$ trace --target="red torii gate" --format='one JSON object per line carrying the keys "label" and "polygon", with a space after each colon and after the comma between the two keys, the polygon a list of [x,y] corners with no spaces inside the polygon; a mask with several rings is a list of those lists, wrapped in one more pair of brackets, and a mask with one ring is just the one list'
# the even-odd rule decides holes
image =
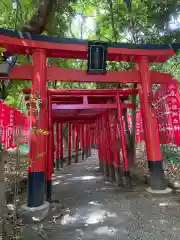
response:
{"label": "red torii gate", "polygon": [[[24,33],[15,32],[8,30],[0,29],[0,46],[10,53],[28,55],[32,55],[32,65],[24,65],[15,67],[10,74],[8,78],[0,78],[4,80],[11,78],[12,79],[32,80],[32,87],[31,94],[35,97],[41,98],[41,105],[39,115],[39,126],[37,123],[34,112],[31,112],[32,120],[32,126],[35,128],[48,129],[47,102],[48,102],[47,87],[47,81],[88,82],[100,82],[139,83],[139,88],[140,100],[144,126],[145,138],[148,162],[150,171],[150,183],[151,188],[161,190],[166,188],[163,171],[157,120],[155,116],[155,111],[151,104],[152,84],[170,82],[172,79],[171,75],[157,72],[149,70],[149,62],[164,62],[175,53],[169,46],[146,45],[138,46],[136,49],[128,44],[112,44],[108,46],[108,61],[132,61],[137,64],[137,68],[130,71],[118,72],[108,72],[104,75],[90,75],[85,71],[79,70],[61,69],[54,66],[47,66],[47,57],[80,59],[87,59],[88,47],[88,42],[75,40],[64,39],[60,40],[57,38],[45,36],[31,35]],[[37,135],[35,130],[31,136],[31,171],[28,176],[29,182],[29,191],[28,207],[37,207],[43,205],[44,201],[44,188],[45,168],[47,156],[45,154],[41,155],[37,161],[36,157],[38,153],[37,150],[37,141],[40,145],[39,148],[40,154],[46,152],[47,141],[47,137],[43,135]]]}
{"label": "red torii gate", "polygon": [[[49,107],[49,132],[48,147],[49,145],[48,154],[48,166],[46,171],[47,183],[47,199],[50,200],[51,198],[52,173],[53,159],[53,145],[56,145],[56,167],[58,171],[60,161],[63,162],[63,140],[62,127],[63,123],[69,123],[68,128],[68,164],[72,163],[71,162],[71,127],[74,123],[75,125],[74,131],[75,135],[75,152],[76,150],[75,162],[79,161],[78,160],[78,125],[81,125],[81,139],[82,157],[84,160],[84,154],[89,157],[89,153],[91,144],[86,145],[84,141],[87,137],[83,137],[84,133],[84,125],[96,123],[97,126],[97,119],[102,117],[103,114],[106,114],[106,111],[118,109],[118,107],[120,112],[121,110],[119,109],[136,108],[136,104],[122,103],[118,102],[117,95],[121,100],[126,100],[130,94],[138,94],[138,89],[103,89],[86,90],[52,89],[48,89],[49,101],[48,99]],[[118,157],[117,162],[115,170],[113,160],[116,156],[109,158],[109,162],[104,173],[106,177],[110,177],[111,180],[115,178],[115,171],[116,173],[116,181],[119,185],[120,173],[120,157]],[[125,135],[124,130],[122,125],[121,128],[121,134],[120,134],[122,145],[124,167],[124,171],[125,177],[129,179],[129,166],[127,157]],[[53,129],[52,122],[56,122],[56,144],[54,144]],[[25,89],[23,93],[31,93],[31,89]],[[104,166],[103,159],[101,159],[101,167]],[[25,98],[29,101],[29,96]],[[88,133],[90,139],[90,133]]]}
{"label": "red torii gate", "polygon": [[[60,152],[60,159],[62,160],[63,156],[62,145],[62,122],[69,122],[68,129],[69,134],[68,145],[68,164],[70,164],[71,152],[71,125],[75,122],[75,152],[76,150],[75,162],[79,161],[78,160],[78,125],[83,124],[81,132],[81,138],[82,158],[84,158],[84,153],[88,157],[90,152],[91,144],[86,145],[84,141],[88,137],[83,137],[84,133],[84,125],[95,123],[100,116],[100,119],[104,113],[105,115],[107,111],[116,109],[122,113],[121,109],[134,108],[137,106],[134,104],[120,103],[119,97],[120,99],[127,98],[131,94],[137,94],[139,90],[135,89],[126,89],[112,90],[108,89],[100,90],[72,90],[64,89],[60,90],[50,89],[48,90],[49,96],[49,101],[51,107],[53,108],[48,110],[53,112],[49,116],[49,128],[51,125],[50,132],[52,128],[51,124],[53,119],[56,123],[61,122],[61,134],[60,145],[61,143]],[[129,177],[129,171],[127,155],[126,147],[125,134],[124,129],[121,123],[121,132],[120,136],[121,138],[123,155],[124,169],[125,176]],[[109,177],[112,181],[115,171],[119,173],[120,163],[120,159],[118,159],[118,164],[114,170],[113,156],[109,161],[108,164],[104,171],[105,177]],[[52,165],[52,160],[50,160],[52,156],[51,150],[49,153],[49,169],[48,167],[49,179],[47,181],[51,187],[51,176],[52,169],[50,168]],[[53,133],[50,133],[49,141],[51,146],[52,138]],[[48,195],[48,200],[51,195],[51,188],[49,186]],[[70,97],[74,97],[77,98],[76,101],[71,102]],[[116,180],[118,184],[120,177],[117,173],[118,177]],[[59,160],[57,157],[57,167],[59,164]],[[59,140],[57,137],[56,145]],[[56,131],[56,136],[58,135],[58,131]],[[106,166],[102,161],[102,165]],[[91,133],[88,133],[90,138]]]}

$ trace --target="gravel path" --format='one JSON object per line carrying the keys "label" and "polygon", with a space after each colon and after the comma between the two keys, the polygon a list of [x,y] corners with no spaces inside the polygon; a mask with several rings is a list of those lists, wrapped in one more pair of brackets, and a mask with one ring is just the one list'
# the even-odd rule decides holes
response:
{"label": "gravel path", "polygon": [[100,173],[96,172],[97,166],[97,160],[96,151],[92,151],[92,157],[82,162],[66,167],[58,173],[54,174],[53,179],[53,195],[54,199],[58,199],[63,206],[63,216],[61,208],[54,213],[54,219],[57,219],[52,223],[47,220],[44,224],[45,232],[50,240],[96,240],[137,240],[149,240],[180,239],[180,196],[176,195],[162,196],[153,196],[145,191],[146,185],[134,185],[132,191],[127,191],[122,188],[118,188],[111,183],[105,182]]}

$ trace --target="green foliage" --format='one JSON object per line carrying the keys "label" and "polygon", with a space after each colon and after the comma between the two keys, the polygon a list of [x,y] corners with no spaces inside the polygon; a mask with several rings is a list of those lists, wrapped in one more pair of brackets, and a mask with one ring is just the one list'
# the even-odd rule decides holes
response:
{"label": "green foliage", "polygon": [[27,113],[27,111],[26,107],[23,93],[23,89],[26,87],[29,87],[29,83],[25,81],[25,82],[22,83],[22,80],[21,82],[19,81],[14,81],[13,85],[12,86],[9,90],[9,91],[7,98],[6,96],[5,103],[10,105],[11,107],[18,108],[22,111],[26,113]]}
{"label": "green foliage", "polygon": [[163,158],[166,162],[170,164],[174,164],[180,166],[180,153],[179,149],[176,145],[166,144],[162,144],[161,146],[161,150],[163,157]]}
{"label": "green foliage", "polygon": [[0,65],[2,63],[3,59],[3,54],[5,51],[5,49],[4,48],[0,48]]}
{"label": "green foliage", "polygon": [[34,1],[25,0],[17,1],[8,0],[4,1],[0,1],[1,16],[0,17],[0,27],[8,28],[10,29],[14,29],[22,27],[24,23],[28,21],[34,12],[35,11],[36,5],[34,2]]}
{"label": "green foliage", "polygon": [[164,69],[161,69],[165,72],[171,73],[173,76],[174,77],[180,82],[180,52],[177,52],[176,55],[175,55],[169,60],[165,63],[164,63],[162,68]]}

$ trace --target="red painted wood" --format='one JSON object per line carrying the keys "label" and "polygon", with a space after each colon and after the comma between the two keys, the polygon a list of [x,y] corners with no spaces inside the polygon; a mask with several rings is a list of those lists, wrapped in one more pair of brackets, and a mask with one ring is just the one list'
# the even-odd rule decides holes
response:
{"label": "red painted wood", "polygon": [[72,148],[75,152],[75,126],[76,122],[70,126],[72,126]]}
{"label": "red painted wood", "polygon": [[86,70],[72,69],[68,69],[58,68],[55,66],[49,66],[48,71],[48,80],[53,82],[55,78],[58,81],[77,82],[86,82],[84,83],[91,82],[97,82],[101,83],[105,82],[110,83],[119,83],[117,82],[124,83],[139,83],[140,80],[139,77],[138,71],[134,70],[128,71],[109,71],[104,75],[89,75]]}
{"label": "red painted wood", "polygon": [[52,180],[53,165],[54,155],[54,147],[53,134],[53,130],[52,113],[52,107],[51,109],[52,102],[52,98],[50,95],[48,98],[48,109],[49,107],[48,115],[49,113],[48,120],[49,118],[48,122],[49,126],[48,131],[49,131],[48,140],[48,160],[46,164],[46,180]]}
{"label": "red painted wood", "polygon": [[[69,104],[72,103],[83,103],[83,95],[52,95],[52,101],[55,102],[68,102]],[[110,101],[114,101],[115,97],[115,94],[104,95],[100,94],[102,95],[86,95],[89,103],[97,103]],[[124,94],[119,94],[120,98],[123,99],[128,100],[129,93],[122,93]],[[26,100],[29,100],[29,96],[26,96]]]}
{"label": "red painted wood", "polygon": [[[90,109],[115,109],[117,108],[117,104],[71,104],[73,105],[69,104],[64,105],[56,104],[52,104],[53,113],[54,115],[55,110],[68,110],[83,109],[81,110]],[[129,103],[125,104],[126,103],[122,104],[122,108],[136,108],[136,104],[127,104]],[[91,111],[90,114],[91,116]]]}
{"label": "red painted wood", "polygon": [[87,124],[85,124],[84,127],[84,153],[87,153],[88,148],[87,150],[88,143],[87,140]]}
{"label": "red painted wood", "polygon": [[83,121],[88,121],[92,122],[92,121],[96,120],[96,119],[98,115],[97,113],[97,115],[90,117],[92,116],[88,116],[82,117],[84,116],[79,116],[71,117],[73,116],[67,117],[62,117],[59,115],[53,117],[53,121],[66,122],[73,122],[80,121],[85,122]]}
{"label": "red painted wood", "polygon": [[101,120],[102,126],[101,124],[102,129],[102,133],[101,144],[103,155],[104,160],[104,164],[108,164],[109,163],[108,154],[107,138],[106,126],[106,122],[104,118],[104,115],[103,117],[102,115]]}
{"label": "red painted wood", "polygon": [[59,123],[60,125],[60,157],[62,160],[63,156],[63,123]]}
{"label": "red painted wood", "polygon": [[111,138],[111,132],[110,128],[109,115],[108,117],[109,113],[108,111],[108,113],[104,115],[105,127],[107,138],[107,146],[108,160],[108,164],[113,164],[114,160],[113,155],[112,143]]}
{"label": "red painted wood", "polygon": [[[73,82],[83,82],[88,83],[86,82],[116,83],[120,82],[121,83],[140,83],[140,81],[139,74],[137,70],[125,71],[122,72],[118,71],[109,71],[104,75],[88,75],[87,72],[88,71],[76,69],[67,69],[59,68],[55,66],[48,66],[47,69],[47,81]],[[32,65],[28,64],[23,64],[25,65],[15,66],[12,70],[9,77],[5,78],[6,77],[0,77],[0,79],[7,80],[11,79],[14,80],[32,80],[33,73],[33,69]],[[171,75],[170,74],[153,71],[151,71],[151,83],[153,84],[168,83],[172,81],[173,80]]]}
{"label": "red painted wood", "polygon": [[[93,89],[89,90],[85,89],[78,89],[74,90],[70,89],[55,89],[49,88],[48,91],[49,94],[54,95],[68,95],[81,96],[85,95],[89,96],[94,95],[115,95],[120,94],[124,95],[128,94],[138,94],[138,89],[133,89],[129,88],[123,89]],[[26,90],[25,91],[26,93]],[[27,91],[28,93],[28,90]]]}
{"label": "red painted wood", "polygon": [[111,130],[111,140],[113,153],[114,159],[113,157],[114,161],[114,167],[116,168],[120,168],[120,149],[116,146],[118,145],[117,142],[117,131],[116,126],[117,128],[114,117],[115,113],[114,111],[111,111],[109,115],[109,119],[111,124],[110,132]]}
{"label": "red painted wood", "polygon": [[[85,145],[84,140],[84,125],[83,123],[80,127],[80,142],[81,146],[82,154],[84,154],[84,147],[85,149],[84,143]],[[85,123],[85,122],[84,121],[84,123]]]}
{"label": "red painted wood", "polygon": [[[54,99],[56,95],[70,95],[77,98],[77,97],[85,95],[90,96],[97,95],[110,95],[110,96],[119,94],[121,97],[121,95],[124,96],[124,95],[126,96],[130,94],[138,94],[138,89],[133,89],[129,88],[123,89],[93,89],[89,90],[85,89],[78,89],[74,90],[70,89],[57,89],[49,88],[48,90],[48,94],[54,95],[53,96]],[[31,89],[23,89],[24,93],[29,94],[31,93]]]}
{"label": "red painted wood", "polygon": [[118,121],[120,132],[121,145],[122,149],[123,160],[124,166],[124,171],[129,171],[129,165],[127,152],[126,143],[126,138],[124,130],[123,119],[121,104],[119,96],[117,96],[117,106],[118,104],[117,111]]}
{"label": "red painted wood", "polygon": [[[37,50],[37,51],[33,53],[33,64],[34,66],[33,71],[32,92],[33,97],[38,97],[40,98],[42,102],[41,104],[39,114],[34,103],[31,104],[33,104],[33,108],[31,108],[32,111],[30,116],[32,116],[32,126],[36,129],[47,129],[47,104],[46,106],[47,98],[46,76],[46,55],[44,51]],[[37,134],[34,130],[30,139],[30,148],[31,154],[30,152],[31,158],[30,164],[31,166],[31,172],[44,172],[45,170],[45,166],[47,157],[46,148],[46,136],[42,134]],[[37,117],[38,115],[38,119],[37,121]]]}
{"label": "red painted wood", "polygon": [[[69,44],[45,42],[39,41],[29,40],[25,39],[6,36],[1,35],[0,40],[0,46],[4,48],[9,52],[17,54],[31,55],[35,49],[42,49],[46,51],[48,57],[66,58],[79,59],[87,59],[88,45],[86,44]],[[150,61],[163,62],[169,58],[174,55],[173,49],[165,50],[148,50],[138,49],[118,48],[108,48],[108,61],[134,61],[141,56],[148,56]]]}
{"label": "red painted wood", "polygon": [[55,123],[56,131],[56,141],[55,145],[56,155],[56,161],[60,156],[60,150],[59,152],[60,148],[59,150],[60,146],[59,141],[60,141],[59,136],[60,134],[59,129],[60,131],[59,127],[59,123],[57,122]]}
{"label": "red painted wood", "polygon": [[155,109],[152,106],[150,101],[149,94],[152,94],[152,87],[150,83],[149,82],[150,77],[149,64],[148,58],[142,58],[140,62],[139,63],[139,68],[141,75],[140,96],[140,101],[142,108],[141,108],[143,119],[145,138],[147,155],[147,159],[150,161],[160,161],[162,160],[162,156],[160,146],[160,139],[158,125]]}
{"label": "red painted wood", "polygon": [[77,155],[78,150],[78,146],[79,136],[78,137],[79,133],[78,135],[79,131],[79,129],[77,124],[74,124],[74,149]]}
{"label": "red painted wood", "polygon": [[71,162],[71,158],[72,148],[72,126],[69,122],[68,124],[68,164],[72,163]]}

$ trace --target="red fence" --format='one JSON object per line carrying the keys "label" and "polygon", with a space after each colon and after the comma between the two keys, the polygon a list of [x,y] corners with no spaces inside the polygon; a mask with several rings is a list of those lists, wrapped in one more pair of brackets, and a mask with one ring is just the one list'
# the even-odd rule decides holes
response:
{"label": "red fence", "polygon": [[10,107],[9,105],[5,104],[1,101],[0,102],[0,132],[1,130],[0,137],[1,138],[0,140],[2,144],[4,151],[5,151],[10,148],[15,148],[16,146],[15,139],[15,135],[16,137],[22,128],[25,133],[25,139],[24,143],[28,144],[29,130],[29,119],[23,113],[16,109]]}
{"label": "red fence", "polygon": [[[159,127],[161,142],[165,144],[170,143],[180,146],[180,97],[178,91],[178,86],[176,82],[171,83],[173,84],[164,84],[159,88],[157,90],[154,95],[156,103],[157,115],[159,123]],[[23,114],[23,113],[16,109],[11,108],[7,105],[0,101],[0,127],[1,133],[0,135],[2,144],[5,151],[10,148],[16,148],[15,140],[14,142],[15,137],[19,132],[22,127],[25,137],[25,144],[29,143],[28,142],[30,125],[28,117]],[[138,110],[136,113],[136,142],[144,141],[144,137],[142,120],[140,111]],[[129,113],[128,118],[128,123],[131,127],[131,116]]]}
{"label": "red fence", "polygon": [[[178,146],[180,146],[180,96],[178,90],[178,81],[174,81],[170,84],[164,84],[159,87],[156,91],[154,95],[155,105],[159,125],[160,139],[162,144],[174,144]],[[142,120],[141,115],[139,111],[137,111],[136,116],[136,142],[140,142],[144,140],[143,131]],[[129,121],[129,125],[131,125],[131,115],[129,115]]]}
{"label": "red fence", "polygon": [[[137,143],[140,142],[144,141],[144,135],[143,128],[143,124],[140,110],[137,110],[136,113],[136,141]],[[128,117],[128,124],[130,129],[131,129],[132,123],[131,118],[131,114],[129,114]]]}
{"label": "red fence", "polygon": [[170,84],[163,84],[160,88],[159,87],[155,93],[155,98],[157,106],[157,115],[159,123],[159,129],[161,141],[161,143],[166,144],[168,143],[175,144],[180,147],[180,98],[178,90],[178,82],[174,82]]}

